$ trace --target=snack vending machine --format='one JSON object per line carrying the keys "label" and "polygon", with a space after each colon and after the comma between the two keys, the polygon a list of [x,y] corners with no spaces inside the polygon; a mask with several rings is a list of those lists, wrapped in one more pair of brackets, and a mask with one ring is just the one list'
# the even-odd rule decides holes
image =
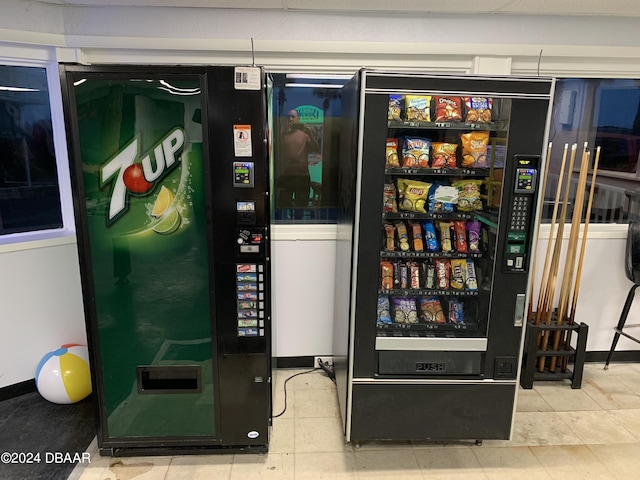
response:
{"label": "snack vending machine", "polygon": [[205,451],[267,451],[271,413],[271,374],[269,182],[265,75],[259,67],[61,66],[61,73],[70,153],[78,246],[91,366],[98,421],[98,445],[101,453],[110,456],[183,453]]}
{"label": "snack vending machine", "polygon": [[520,365],[530,269],[553,85],[551,79],[407,74],[361,70],[344,88],[336,278],[334,341],[334,365],[346,441],[356,442],[374,439],[508,439],[511,433]]}

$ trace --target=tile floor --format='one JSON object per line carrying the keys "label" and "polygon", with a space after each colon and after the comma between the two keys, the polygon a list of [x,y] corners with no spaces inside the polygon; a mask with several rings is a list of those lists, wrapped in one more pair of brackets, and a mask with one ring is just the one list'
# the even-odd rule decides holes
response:
{"label": "tile floor", "polygon": [[[482,446],[464,442],[368,442],[357,448],[344,444],[334,384],[320,371],[296,377],[287,383],[287,411],[274,420],[270,450],[266,455],[223,455],[122,458],[104,458],[95,453],[88,465],[76,468],[69,478],[84,480],[173,480],[226,479],[249,480],[254,478],[283,480],[360,479],[503,479],[507,480],[528,479],[625,479],[640,478],[640,364],[613,364],[608,371],[603,371],[603,364],[586,364],[582,389],[574,390],[565,382],[537,382],[532,390],[520,389],[512,441],[485,441]],[[277,392],[274,405],[277,414],[283,409],[283,380],[301,370],[276,370]],[[89,449],[95,452],[95,439]]]}

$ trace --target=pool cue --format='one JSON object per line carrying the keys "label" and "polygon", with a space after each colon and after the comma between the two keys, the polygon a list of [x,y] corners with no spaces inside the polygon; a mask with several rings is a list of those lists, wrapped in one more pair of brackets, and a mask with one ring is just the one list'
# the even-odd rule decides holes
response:
{"label": "pool cue", "polygon": [[566,163],[568,148],[568,144],[565,144],[564,149],[559,177],[556,192],[549,233],[549,237],[545,255],[545,258],[543,270],[541,277],[536,313],[535,324],[538,325],[543,317],[542,307],[544,298],[543,292],[546,291],[546,286],[548,281],[549,269],[549,265],[551,257],[551,249],[553,242],[553,236],[555,228],[559,202],[561,195],[562,182],[564,177],[564,170]]}
{"label": "pool cue", "polygon": [[[584,201],[588,169],[589,155],[587,149],[587,144],[585,141],[575,199],[575,205],[573,213],[569,243],[566,256],[557,314],[556,325],[562,325],[565,321],[569,303],[569,298],[570,292],[573,282],[580,226],[584,209]],[[554,332],[553,341],[553,345],[552,349],[555,351],[559,350],[561,341],[564,336],[563,330],[558,330]],[[557,365],[558,357],[553,355],[550,360],[549,371],[553,373]]]}
{"label": "pool cue", "polygon": [[[553,311],[552,307],[555,294],[555,290],[557,282],[557,277],[559,260],[562,247],[563,234],[568,204],[568,197],[570,192],[572,172],[577,149],[577,144],[572,145],[567,175],[562,207],[558,227],[550,270],[550,279],[545,292],[543,310],[546,325],[551,325]],[[542,337],[540,346],[543,351],[547,351],[550,330],[546,330]],[[540,356],[538,363],[538,371],[543,372],[545,367],[546,357]]]}
{"label": "pool cue", "polygon": [[542,197],[539,201],[537,216],[538,222],[535,238],[535,242],[531,244],[536,248],[533,248],[531,261],[532,271],[530,281],[528,308],[528,313],[527,317],[529,323],[533,318],[533,307],[532,305],[535,279],[535,264],[537,245],[540,233],[540,221],[544,204],[544,198],[549,170],[550,159],[552,147],[552,142],[549,142],[548,146],[545,166],[540,194]]}
{"label": "pool cue", "polygon": [[[585,215],[585,221],[576,277],[576,281],[574,287],[570,313],[568,319],[568,323],[572,325],[575,323],[575,314],[576,310],[581,278],[589,224],[593,198],[595,191],[596,180],[599,162],[601,148],[597,146],[591,180],[591,185],[587,208]],[[570,350],[572,330],[568,330],[564,350]],[[568,365],[568,355],[562,358],[562,371],[565,372]]]}

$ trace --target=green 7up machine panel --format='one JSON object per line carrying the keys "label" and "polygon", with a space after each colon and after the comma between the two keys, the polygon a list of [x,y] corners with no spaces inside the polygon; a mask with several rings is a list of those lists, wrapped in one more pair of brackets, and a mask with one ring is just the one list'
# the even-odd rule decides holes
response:
{"label": "green 7up machine panel", "polygon": [[269,216],[265,78],[261,69],[253,67],[62,66],[61,72],[71,165],[80,266],[98,423],[98,443],[101,454],[114,456],[222,451],[267,451],[271,410]]}

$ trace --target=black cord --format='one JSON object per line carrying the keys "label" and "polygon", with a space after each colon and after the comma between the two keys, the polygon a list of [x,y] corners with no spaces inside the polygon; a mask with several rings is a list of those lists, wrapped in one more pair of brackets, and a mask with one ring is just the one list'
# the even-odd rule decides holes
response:
{"label": "black cord", "polygon": [[322,369],[318,367],[311,370],[306,371],[297,373],[292,375],[285,380],[283,389],[284,391],[284,409],[279,414],[271,416],[273,417],[271,418],[276,418],[281,416],[286,412],[287,406],[287,393],[286,386],[288,381],[297,376],[314,372]]}

